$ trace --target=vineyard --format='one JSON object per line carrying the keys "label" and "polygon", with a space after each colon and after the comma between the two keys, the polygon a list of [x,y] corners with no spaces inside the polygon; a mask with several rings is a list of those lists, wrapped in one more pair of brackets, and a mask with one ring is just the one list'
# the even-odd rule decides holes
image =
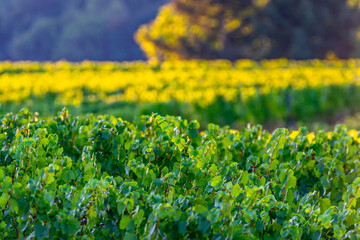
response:
{"label": "vineyard", "polygon": [[208,240],[360,240],[360,0],[67,0],[0,0],[0,240]]}
{"label": "vineyard", "polygon": [[109,114],[131,121],[140,115],[156,113],[167,115],[181,116],[186,119],[197,120],[205,126],[209,123],[215,123],[222,126],[229,125],[235,129],[250,123],[290,127],[306,125],[315,122],[335,122],[340,116],[353,114],[360,110],[358,106],[360,99],[359,60],[307,61],[299,62],[283,59],[277,60],[257,62],[242,60],[233,63],[224,60],[212,61],[184,61],[166,62],[161,65],[150,65],[143,62],[115,63],[107,63],[85,62],[76,64],[64,62],[50,63],[22,62],[4,62],[0,64],[0,113],[16,112],[25,107],[44,116],[52,116],[66,105],[75,115],[85,115],[90,112],[101,114]]}
{"label": "vineyard", "polygon": [[[282,59],[256,62],[247,60],[230,61],[172,61],[159,65],[142,62],[93,62],[71,63],[4,62],[0,64],[0,239],[255,239],[273,240],[278,239],[360,239],[360,131],[338,122],[344,122],[343,117],[356,115],[360,110],[360,60],[292,61]],[[316,123],[328,124],[323,128],[313,130]]]}
{"label": "vineyard", "polygon": [[105,238],[122,239],[284,239],[357,239],[360,235],[360,179],[359,175],[360,157],[358,132],[339,125],[331,132],[309,132],[305,127],[291,133],[286,129],[277,129],[271,134],[257,126],[236,131],[210,124],[202,132],[197,121],[189,122],[178,117],[144,116],[132,123],[112,116],[100,116],[88,115],[82,118],[73,116],[65,109],[52,119],[39,121],[39,116],[25,109],[15,114],[3,114],[0,119],[0,190],[0,239],[7,239],[100,239]]}

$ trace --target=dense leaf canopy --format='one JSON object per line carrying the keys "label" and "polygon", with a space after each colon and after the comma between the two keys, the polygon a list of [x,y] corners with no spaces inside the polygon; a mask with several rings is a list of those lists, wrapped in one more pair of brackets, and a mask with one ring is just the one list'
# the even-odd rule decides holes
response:
{"label": "dense leaf canopy", "polygon": [[286,129],[277,129],[271,135],[257,126],[236,131],[210,124],[205,131],[199,132],[199,123],[195,121],[190,122],[174,117],[149,116],[132,123],[110,116],[88,116],[81,119],[71,116],[65,108],[58,116],[51,120],[39,120],[37,115],[24,110],[16,114],[7,114],[0,116],[0,220],[0,237],[4,239],[22,239],[34,237],[38,239],[68,239],[76,236],[85,239],[113,238],[130,239],[151,239],[155,238],[178,239],[198,238],[205,239],[313,239],[359,239],[360,216],[359,138],[356,130],[349,131],[343,126],[337,126],[333,132],[310,133],[304,128],[291,133]]}

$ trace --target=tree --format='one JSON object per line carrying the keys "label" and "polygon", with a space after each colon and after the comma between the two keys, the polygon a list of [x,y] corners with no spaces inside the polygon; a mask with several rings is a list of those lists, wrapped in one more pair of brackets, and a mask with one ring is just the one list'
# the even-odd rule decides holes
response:
{"label": "tree", "polygon": [[137,40],[149,58],[179,58],[183,59],[196,58],[214,59],[215,58],[225,58],[234,59],[243,54],[245,55],[245,45],[250,42],[252,29],[252,19],[259,7],[250,0],[237,1],[231,0],[200,0],[196,1],[186,0],[173,0],[171,3],[161,9],[157,18],[151,23],[140,28],[136,36]]}
{"label": "tree", "polygon": [[154,21],[141,27],[137,33],[136,39],[149,58],[160,60],[168,58],[178,58],[182,59],[199,58],[207,59],[218,58],[234,59],[245,58],[259,59],[264,58],[279,58],[283,57],[295,59],[324,58],[330,51],[341,58],[349,58],[355,47],[353,35],[355,31],[360,25],[360,14],[358,4],[349,5],[347,1],[341,0],[200,0],[196,1],[188,0],[172,0],[168,5],[162,8]]}

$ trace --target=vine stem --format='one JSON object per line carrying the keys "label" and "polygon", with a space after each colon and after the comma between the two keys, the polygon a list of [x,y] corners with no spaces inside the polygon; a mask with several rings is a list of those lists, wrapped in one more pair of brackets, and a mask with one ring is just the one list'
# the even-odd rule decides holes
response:
{"label": "vine stem", "polygon": [[14,226],[17,233],[18,239],[20,235],[19,230],[14,217],[12,212],[10,208],[10,214],[11,214]]}
{"label": "vine stem", "polygon": [[[224,184],[223,183],[223,187],[226,191],[227,190],[228,193],[231,194],[231,191],[226,188]],[[243,212],[238,204],[236,204],[236,205],[241,213],[242,215],[243,213]]]}
{"label": "vine stem", "polygon": [[219,176],[213,172],[208,166],[207,169],[215,176]]}

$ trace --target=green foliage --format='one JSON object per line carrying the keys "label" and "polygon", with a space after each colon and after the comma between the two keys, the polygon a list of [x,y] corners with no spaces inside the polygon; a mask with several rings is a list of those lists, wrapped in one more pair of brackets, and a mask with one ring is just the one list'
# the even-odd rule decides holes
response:
{"label": "green foliage", "polygon": [[93,239],[111,238],[122,239],[226,239],[356,239],[360,237],[359,227],[360,181],[359,142],[348,134],[345,126],[337,126],[331,136],[319,130],[312,142],[308,140],[306,128],[300,129],[298,135],[290,138],[287,129],[279,129],[270,134],[258,126],[237,131],[211,124],[203,131],[199,131],[199,124],[175,117],[145,116],[132,123],[107,115],[96,117],[90,114],[83,118],[71,116],[65,108],[53,120],[38,120],[37,116],[25,109],[16,114],[5,114],[0,116],[0,191],[0,239],[70,239],[74,238]]}

